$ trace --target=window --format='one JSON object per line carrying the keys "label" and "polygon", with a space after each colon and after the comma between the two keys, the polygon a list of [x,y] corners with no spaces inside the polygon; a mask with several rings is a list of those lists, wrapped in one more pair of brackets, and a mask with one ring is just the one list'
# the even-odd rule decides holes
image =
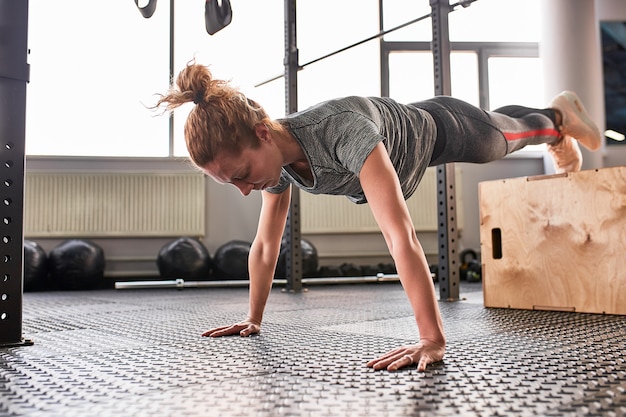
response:
{"label": "window", "polygon": [[168,88],[168,24],[167,7],[157,11],[152,19],[143,19],[132,1],[116,2],[86,2],[79,0],[67,0],[60,2],[36,0],[29,4],[30,81],[27,87],[27,107],[26,154],[61,155],[138,156],[166,156],[168,152],[168,118],[154,116],[145,106],[152,102],[154,93]]}
{"label": "window", "polygon": [[[545,107],[548,103],[544,103],[543,90],[543,76],[541,58],[519,57],[492,57],[488,59],[489,83],[489,106],[492,110],[505,105],[514,104],[540,108]],[[511,97],[514,97],[514,101],[511,101]]]}
{"label": "window", "polygon": [[[165,92],[170,86],[170,10],[167,2],[159,2],[153,16],[148,19],[142,17],[132,0],[112,2],[88,2],[77,0],[58,2],[35,0],[29,4],[29,38],[31,77],[27,92],[27,112],[26,151],[30,155],[121,156],[160,157],[187,155],[182,135],[182,123],[190,107],[174,113],[175,141],[170,150],[169,117],[147,109],[156,102],[155,94]],[[254,97],[265,94],[273,98],[284,112],[284,98],[282,82],[272,83],[271,87],[254,89],[254,84],[282,70],[283,46],[283,7],[280,2],[243,0],[234,4],[235,16],[231,25],[211,37],[205,30],[203,1],[176,2],[174,15],[175,37],[174,75],[195,56],[200,63],[210,64],[216,76],[233,80],[234,84]]]}
{"label": "window", "polygon": [[[390,54],[389,60],[390,86],[390,96],[402,103],[408,103],[430,98],[434,91],[434,75],[432,54],[428,52],[400,52]],[[479,105],[477,55],[472,52],[451,53],[451,81],[452,95],[475,105]]]}
{"label": "window", "polygon": [[[159,2],[152,18],[144,19],[137,10],[134,1],[103,2],[31,0],[29,7],[29,39],[31,76],[27,91],[26,153],[30,155],[123,156],[151,157],[184,156],[183,124],[191,105],[178,109],[173,120],[173,141],[170,145],[169,118],[147,109],[157,100],[155,94],[168,90],[170,77],[170,2]],[[265,82],[283,73],[284,38],[283,3],[269,0],[241,0],[233,3],[233,22],[213,36],[206,33],[204,23],[204,1],[176,1],[174,17],[174,77],[191,58],[210,66],[216,77],[230,80],[245,93],[262,104],[273,119],[284,115],[284,79]],[[374,35],[378,30],[378,0],[320,0],[315,2],[298,2],[298,41],[301,65],[324,55]],[[323,100],[346,95],[379,95],[381,90],[381,72],[378,60],[379,42],[371,41],[305,67],[299,74],[299,107],[304,108]],[[450,15],[451,40],[536,42],[538,30],[534,26],[538,1],[479,0],[466,9],[461,8]],[[403,102],[432,96],[432,58],[422,54],[426,50],[409,52],[391,51],[390,66],[393,95]],[[453,94],[478,105],[480,76],[484,70],[480,49],[453,50],[452,63]],[[429,3],[410,0],[384,0],[385,27],[397,25],[430,12]],[[427,45],[431,31],[431,21],[427,19],[386,36],[385,40],[420,41]],[[492,101],[500,101],[500,93],[511,89],[501,89],[498,81],[489,79],[498,88],[488,94]],[[489,75],[501,73],[502,64],[489,61]],[[520,97],[508,96],[508,101],[518,101]],[[501,18],[516,15],[515,20]]]}

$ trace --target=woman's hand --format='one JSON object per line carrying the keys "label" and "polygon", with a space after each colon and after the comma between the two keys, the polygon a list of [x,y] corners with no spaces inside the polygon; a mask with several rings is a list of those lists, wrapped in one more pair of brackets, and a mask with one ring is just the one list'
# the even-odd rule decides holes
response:
{"label": "woman's hand", "polygon": [[230,326],[224,326],[211,329],[207,331],[202,334],[203,337],[218,337],[223,336],[234,335],[238,334],[243,337],[249,336],[253,334],[259,334],[261,326],[259,322],[254,321],[250,319],[247,319],[243,321]]}
{"label": "woman's hand", "polygon": [[417,371],[426,371],[427,365],[438,362],[442,360],[445,352],[445,347],[428,340],[422,339],[418,344],[402,346],[391,351],[382,356],[367,363],[367,366],[377,370],[385,368],[390,371],[394,371],[401,368],[417,364]]}
{"label": "woman's hand", "polygon": [[203,333],[203,337],[218,337],[232,335],[238,335],[246,337],[260,332],[264,309],[271,290],[277,260],[279,255],[281,240],[290,206],[291,196],[291,188],[278,195],[266,191],[262,191],[262,207],[256,236],[250,249],[249,258],[250,286],[250,307],[245,320],[230,326],[224,326],[211,329]]}

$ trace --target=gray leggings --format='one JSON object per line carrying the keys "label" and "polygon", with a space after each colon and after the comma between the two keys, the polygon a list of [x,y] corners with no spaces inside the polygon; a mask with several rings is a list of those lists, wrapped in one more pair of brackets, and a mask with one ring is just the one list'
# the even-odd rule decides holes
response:
{"label": "gray leggings", "polygon": [[515,105],[507,106],[488,112],[455,98],[444,96],[438,96],[431,99],[411,104],[425,110],[431,114],[436,123],[438,131],[430,166],[446,163],[459,162],[484,163],[499,159],[528,145],[547,143],[551,144],[559,140],[559,133],[555,127],[555,112],[551,109],[535,109]]}

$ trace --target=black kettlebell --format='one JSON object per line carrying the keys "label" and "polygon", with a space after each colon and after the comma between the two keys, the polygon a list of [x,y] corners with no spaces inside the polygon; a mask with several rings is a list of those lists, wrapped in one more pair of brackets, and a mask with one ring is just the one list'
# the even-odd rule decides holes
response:
{"label": "black kettlebell", "polygon": [[461,264],[459,272],[460,280],[464,280],[470,282],[480,282],[482,278],[482,267],[478,259],[477,252],[471,249],[467,249],[462,251],[460,256],[461,260]]}

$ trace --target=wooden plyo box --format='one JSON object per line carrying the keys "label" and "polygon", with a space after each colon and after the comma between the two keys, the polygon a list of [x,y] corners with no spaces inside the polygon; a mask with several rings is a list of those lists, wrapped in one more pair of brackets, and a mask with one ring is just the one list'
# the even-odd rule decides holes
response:
{"label": "wooden plyo box", "polygon": [[486,307],[568,311],[626,315],[626,166],[549,176],[529,177],[483,182],[479,185],[481,253],[482,262],[484,303]]}

